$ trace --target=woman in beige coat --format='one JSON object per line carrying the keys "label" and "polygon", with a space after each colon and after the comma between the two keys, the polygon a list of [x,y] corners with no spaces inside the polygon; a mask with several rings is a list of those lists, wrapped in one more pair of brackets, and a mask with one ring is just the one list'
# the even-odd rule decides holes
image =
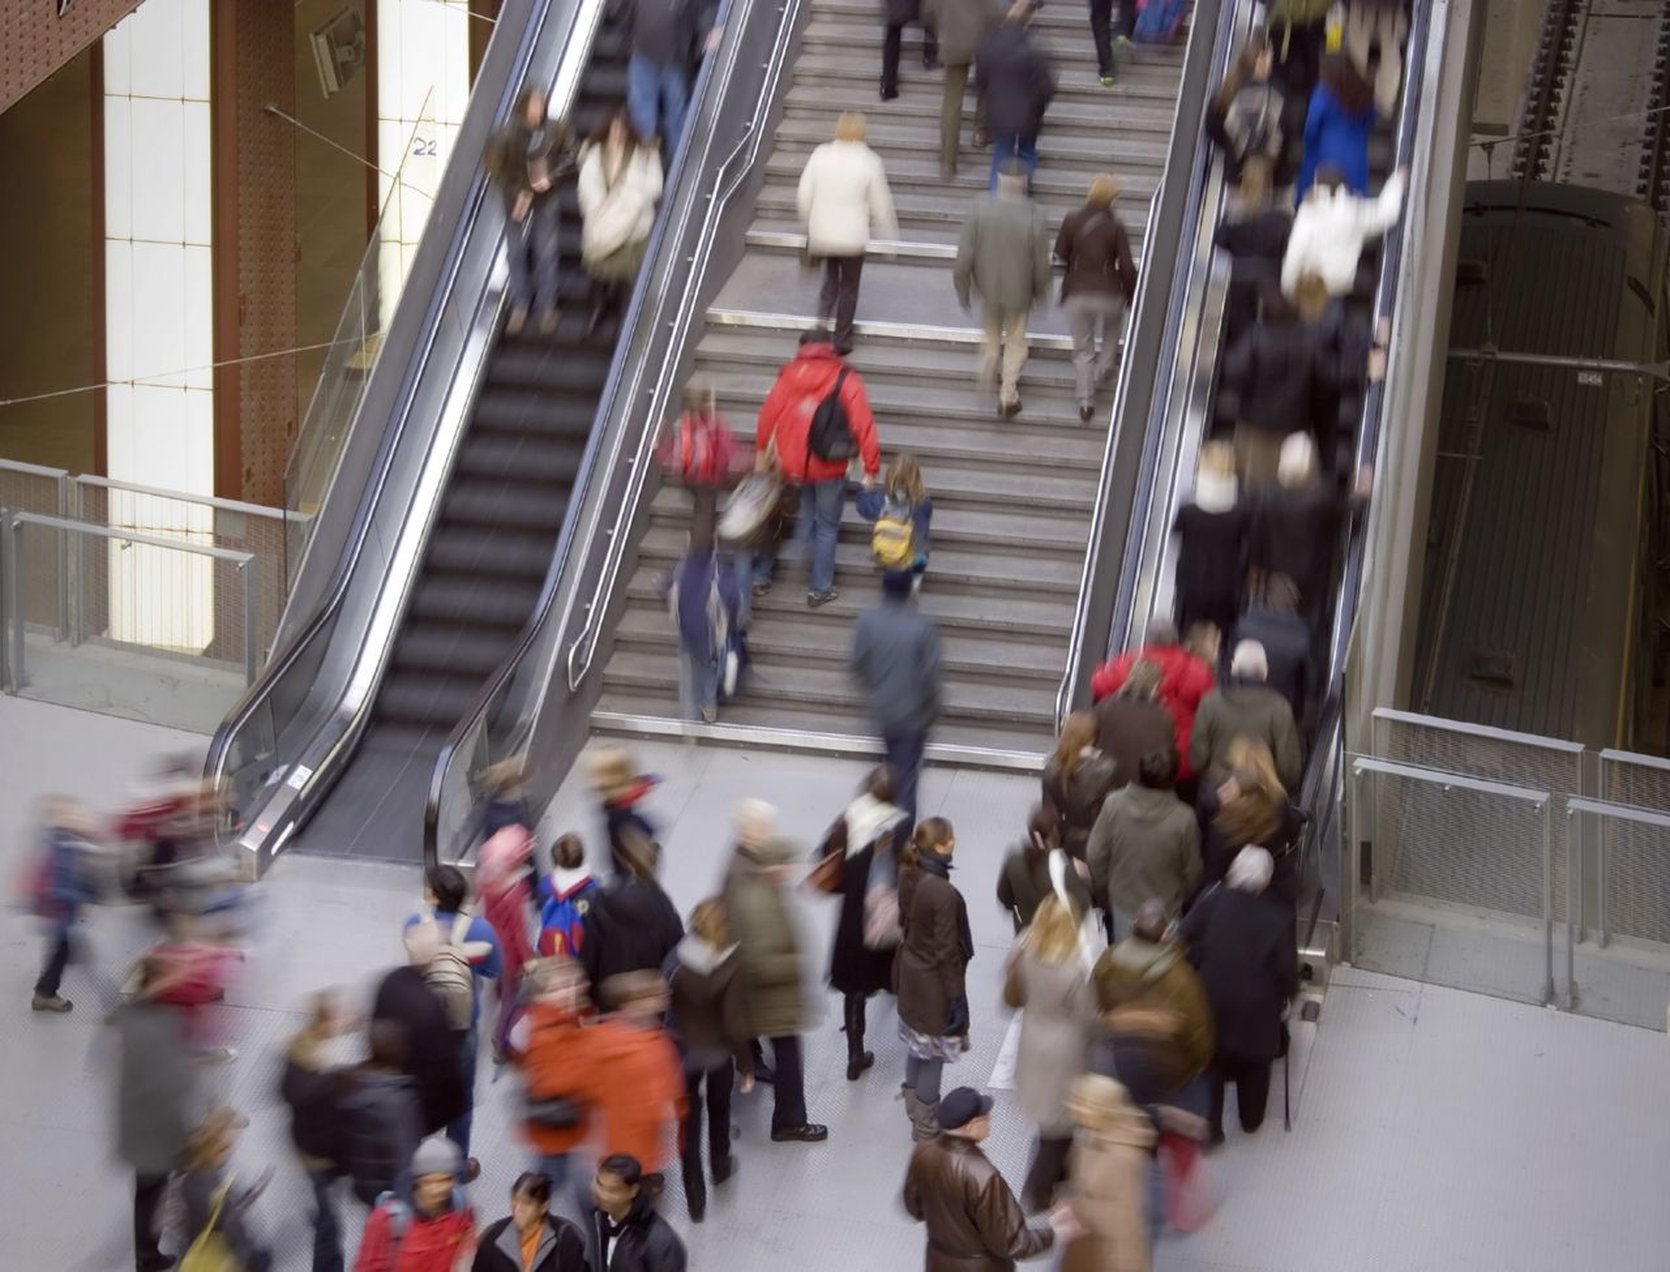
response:
{"label": "woman in beige coat", "polygon": [[1132,1103],[1124,1087],[1114,1080],[1098,1074],[1085,1074],[1074,1081],[1068,1105],[1079,1128],[1070,1159],[1068,1202],[1085,1233],[1067,1245],[1060,1272],[1149,1272],[1151,1265],[1147,1218],[1153,1153],[1157,1135],[1150,1118]]}
{"label": "woman in beige coat", "polygon": [[886,239],[897,236],[896,215],[882,160],[866,145],[866,121],[861,113],[848,111],[838,117],[834,140],[816,147],[806,163],[797,189],[797,209],[807,237],[806,263],[823,263],[825,273],[819,301],[819,317],[826,324],[833,322],[833,341],[838,353],[845,356],[853,347],[853,329],[862,267],[872,235]]}

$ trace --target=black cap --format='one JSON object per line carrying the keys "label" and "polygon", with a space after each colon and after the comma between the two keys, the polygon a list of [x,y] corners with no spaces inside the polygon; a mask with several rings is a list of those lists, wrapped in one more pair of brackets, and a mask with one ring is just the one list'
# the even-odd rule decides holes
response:
{"label": "black cap", "polygon": [[990,1112],[994,1103],[993,1099],[967,1087],[959,1087],[944,1095],[939,1103],[938,1120],[942,1129],[949,1130],[960,1129],[977,1118]]}

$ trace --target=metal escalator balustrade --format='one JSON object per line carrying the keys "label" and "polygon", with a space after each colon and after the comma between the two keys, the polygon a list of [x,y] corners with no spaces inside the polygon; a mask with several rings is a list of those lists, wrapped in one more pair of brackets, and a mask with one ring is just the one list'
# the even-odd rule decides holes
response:
{"label": "metal escalator balustrade", "polygon": [[563,529],[537,605],[514,648],[457,723],[432,767],[424,817],[424,860],[461,860],[473,845],[476,776],[487,764],[514,754],[526,754],[528,795],[536,807],[551,797],[585,736],[589,705],[573,693],[591,662],[607,597],[621,566],[631,511],[648,471],[659,426],[672,399],[673,371],[701,298],[724,214],[754,168],[784,65],[790,54],[800,0],[733,0],[720,19],[725,33],[719,49],[707,57],[690,104],[683,146],[667,180],[662,209],[624,320],[607,382],[597,400],[597,425],[579,464]]}
{"label": "metal escalator balustrade", "polygon": [[[979,318],[958,308],[949,263],[970,205],[985,194],[991,153],[967,145],[974,103],[967,101],[959,174],[949,182],[940,175],[938,118],[941,75],[906,65],[895,102],[874,98],[878,32],[873,6],[861,0],[812,0],[742,258],[709,309],[692,368],[714,383],[730,423],[744,439],[801,331],[815,321],[818,278],[796,263],[803,239],[796,210],[797,185],[810,153],[830,139],[834,111],[864,109],[869,145],[883,160],[900,220],[896,237],[870,247],[860,294],[856,348],[848,360],[865,382],[885,463],[903,450],[918,456],[934,506],[933,553],[918,603],[939,624],[945,657],[944,707],[931,739],[936,754],[985,764],[1037,763],[1053,731],[1053,703],[1092,509],[1101,432],[1079,420],[1065,319],[1053,295],[1033,310],[1020,416],[999,419],[993,393],[977,385]],[[1164,172],[1186,54],[1185,47],[1139,47],[1126,62],[1113,89],[1101,85],[1082,13],[1046,5],[1032,20],[1032,34],[1055,64],[1060,87],[1046,117],[1033,193],[1052,230],[1083,202],[1094,175],[1112,170],[1123,187],[1122,216],[1139,222]],[[866,524],[848,507],[835,554],[838,600],[813,611],[805,604],[804,573],[783,561],[772,593],[754,601],[749,637],[754,673],[741,694],[721,711],[720,729],[781,729],[801,738],[839,738],[847,750],[869,750],[872,727],[847,665],[853,622],[880,594]],[[689,496],[665,483],[650,493],[593,723],[606,730],[677,731],[676,643],[657,584],[682,552],[688,527]],[[1144,269],[1149,244],[1136,243]]]}
{"label": "metal escalator balustrade", "polygon": [[524,83],[546,83],[553,113],[566,113],[578,99],[581,79],[604,16],[605,0],[507,0],[479,72],[472,98],[402,295],[374,363],[293,597],[315,605],[311,616],[293,630],[258,683],[221,726],[211,745],[206,775],[227,782],[242,824],[237,841],[263,867],[340,777],[366,723],[408,603],[485,368],[501,299],[505,217],[481,161],[487,141]]}

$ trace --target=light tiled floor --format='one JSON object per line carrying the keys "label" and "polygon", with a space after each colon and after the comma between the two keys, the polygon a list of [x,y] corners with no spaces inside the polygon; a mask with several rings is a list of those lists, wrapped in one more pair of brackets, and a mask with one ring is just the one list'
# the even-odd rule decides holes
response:
{"label": "light tiled floor", "polygon": [[[1320,1028],[1302,1027],[1292,1077],[1297,1125],[1287,1136],[1277,1115],[1255,1139],[1235,1135],[1212,1163],[1223,1204],[1211,1231],[1161,1242],[1161,1272],[1316,1272],[1449,1269],[1663,1269],[1670,1228],[1659,1180],[1670,1153],[1670,1113],[1663,1100],[1666,1043],[1662,1035],[1346,968],[1330,990]],[[861,1083],[847,1084],[834,1000],[818,995],[825,1011],[808,1038],[809,1105],[833,1132],[823,1147],[772,1145],[765,1135],[769,1107],[758,1097],[737,1099],[739,1177],[713,1198],[706,1224],[690,1232],[674,1185],[667,1209],[690,1242],[692,1268],[730,1272],[921,1267],[921,1234],[900,1211],[895,1194],[908,1152],[908,1128],[894,1093],[903,1058],[890,1006],[872,1005],[871,1038],[880,1063]],[[38,950],[25,920],[5,924],[7,983],[0,1001],[1,1266],[95,1272],[125,1266],[126,1182],[109,1161],[110,1064],[97,1006],[142,932],[130,911],[99,913],[91,932],[107,975],[93,984],[72,970],[73,1017],[34,1019],[24,1005]],[[277,1053],[306,991],[334,983],[363,987],[400,956],[397,925],[417,893],[416,869],[294,856],[272,873],[256,958],[223,1015],[240,1060],[206,1078],[254,1117],[239,1156],[249,1170],[270,1159],[280,1172],[259,1213],[286,1269],[304,1269],[309,1204],[305,1184],[290,1163],[282,1110],[276,1103]],[[829,760],[667,746],[643,749],[646,765],[667,778],[653,801],[666,829],[666,880],[683,910],[715,885],[722,867],[731,802],[758,793],[781,805],[785,830],[811,842],[859,778],[858,767]],[[1008,925],[991,896],[996,864],[1034,794],[1026,779],[936,770],[924,781],[923,812],[947,814],[960,827],[958,881],[967,893],[979,952],[971,971],[976,1050],[948,1075],[954,1082],[986,1082],[1006,1027],[997,988]],[[90,764],[134,764],[147,739],[136,733],[83,741],[114,722],[74,713],[32,717],[27,747],[12,727],[14,701],[0,699],[1,774],[15,827],[19,800],[51,785],[98,792]],[[505,1188],[526,1159],[509,1126],[513,1087],[483,1066],[476,1136],[486,1170],[473,1199],[487,1216],[503,1213]],[[991,1154],[1013,1180],[1024,1169],[1029,1133],[1002,1095]],[[808,897],[799,906],[812,980],[821,980],[832,906]],[[571,782],[552,808],[551,824],[598,833],[584,794]]]}

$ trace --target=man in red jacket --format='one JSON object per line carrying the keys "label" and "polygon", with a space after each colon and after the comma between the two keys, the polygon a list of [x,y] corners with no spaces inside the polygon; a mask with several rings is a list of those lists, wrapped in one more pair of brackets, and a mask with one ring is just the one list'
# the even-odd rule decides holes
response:
{"label": "man in red jacket", "polygon": [[[816,608],[837,598],[834,577],[836,541],[845,500],[849,459],[855,452],[862,462],[867,487],[873,484],[880,471],[880,456],[873,417],[862,378],[837,353],[827,332],[815,329],[802,335],[798,354],[780,372],[761,409],[756,430],[756,464],[763,469],[774,445],[776,462],[785,480],[800,487],[800,505],[795,534],[797,544],[811,543],[811,562],[807,601]],[[844,458],[824,458],[814,452],[810,437],[814,415],[837,390],[850,437]],[[776,548],[764,547],[753,560],[753,594],[762,595],[770,588]]]}
{"label": "man in red jacket", "polygon": [[1193,779],[1188,753],[1196,711],[1203,698],[1216,687],[1216,678],[1210,663],[1180,645],[1175,625],[1162,617],[1148,623],[1143,648],[1127,651],[1096,669],[1091,680],[1092,702],[1097,702],[1119,691],[1137,660],[1147,660],[1159,665],[1162,674],[1157,698],[1175,720],[1180,782]]}

